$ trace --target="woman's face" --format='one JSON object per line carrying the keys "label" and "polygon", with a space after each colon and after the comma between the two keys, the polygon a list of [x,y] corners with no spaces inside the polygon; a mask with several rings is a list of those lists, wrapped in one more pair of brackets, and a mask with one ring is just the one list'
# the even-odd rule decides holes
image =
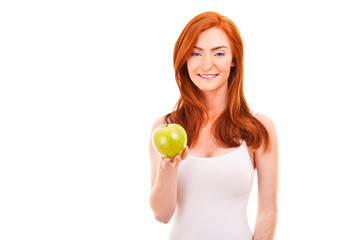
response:
{"label": "woman's face", "polygon": [[228,37],[226,33],[220,28],[213,27],[202,32],[200,34],[195,45],[192,53],[190,57],[187,61],[187,66],[189,75],[193,83],[200,89],[206,92],[216,91],[221,89],[226,90],[228,89],[228,79],[231,67],[234,66],[232,54]]}

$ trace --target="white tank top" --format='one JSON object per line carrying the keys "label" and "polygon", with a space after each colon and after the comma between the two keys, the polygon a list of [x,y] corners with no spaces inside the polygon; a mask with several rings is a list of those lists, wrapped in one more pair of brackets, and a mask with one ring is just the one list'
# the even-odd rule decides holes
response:
{"label": "white tank top", "polygon": [[248,224],[247,211],[247,205],[250,193],[252,189],[254,177],[254,169],[249,156],[246,144],[244,141],[241,146],[229,153],[220,156],[205,158],[189,156],[181,162],[178,168],[178,177],[177,204],[169,239],[172,240],[220,240],[224,239],[231,240],[252,240],[252,232]]}

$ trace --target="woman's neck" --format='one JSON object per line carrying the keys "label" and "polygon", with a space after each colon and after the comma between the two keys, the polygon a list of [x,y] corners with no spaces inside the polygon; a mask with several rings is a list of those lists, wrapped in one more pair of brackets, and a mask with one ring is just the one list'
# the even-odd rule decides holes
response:
{"label": "woman's neck", "polygon": [[208,92],[204,94],[204,104],[205,104],[208,115],[209,118],[212,119],[216,118],[222,114],[226,108],[227,104],[227,93],[223,93],[218,91],[213,91],[215,92]]}

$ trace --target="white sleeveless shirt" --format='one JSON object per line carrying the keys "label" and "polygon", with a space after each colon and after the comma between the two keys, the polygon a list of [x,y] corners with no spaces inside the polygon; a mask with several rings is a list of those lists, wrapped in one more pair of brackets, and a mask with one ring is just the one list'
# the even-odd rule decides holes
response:
{"label": "white sleeveless shirt", "polygon": [[250,193],[252,189],[254,177],[254,169],[249,156],[246,144],[244,141],[241,146],[229,153],[220,156],[205,158],[189,156],[179,164],[178,169],[177,204],[169,239],[174,240],[251,240],[252,238],[252,232],[248,224],[247,211],[247,205]]}

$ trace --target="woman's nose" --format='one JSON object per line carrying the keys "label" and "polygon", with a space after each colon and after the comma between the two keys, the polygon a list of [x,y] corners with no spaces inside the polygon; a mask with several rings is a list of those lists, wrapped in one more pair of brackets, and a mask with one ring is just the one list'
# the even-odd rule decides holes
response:
{"label": "woman's nose", "polygon": [[205,70],[205,73],[210,70],[213,66],[213,64],[212,60],[210,56],[204,56],[202,60],[203,60],[202,63],[202,67],[204,72]]}

